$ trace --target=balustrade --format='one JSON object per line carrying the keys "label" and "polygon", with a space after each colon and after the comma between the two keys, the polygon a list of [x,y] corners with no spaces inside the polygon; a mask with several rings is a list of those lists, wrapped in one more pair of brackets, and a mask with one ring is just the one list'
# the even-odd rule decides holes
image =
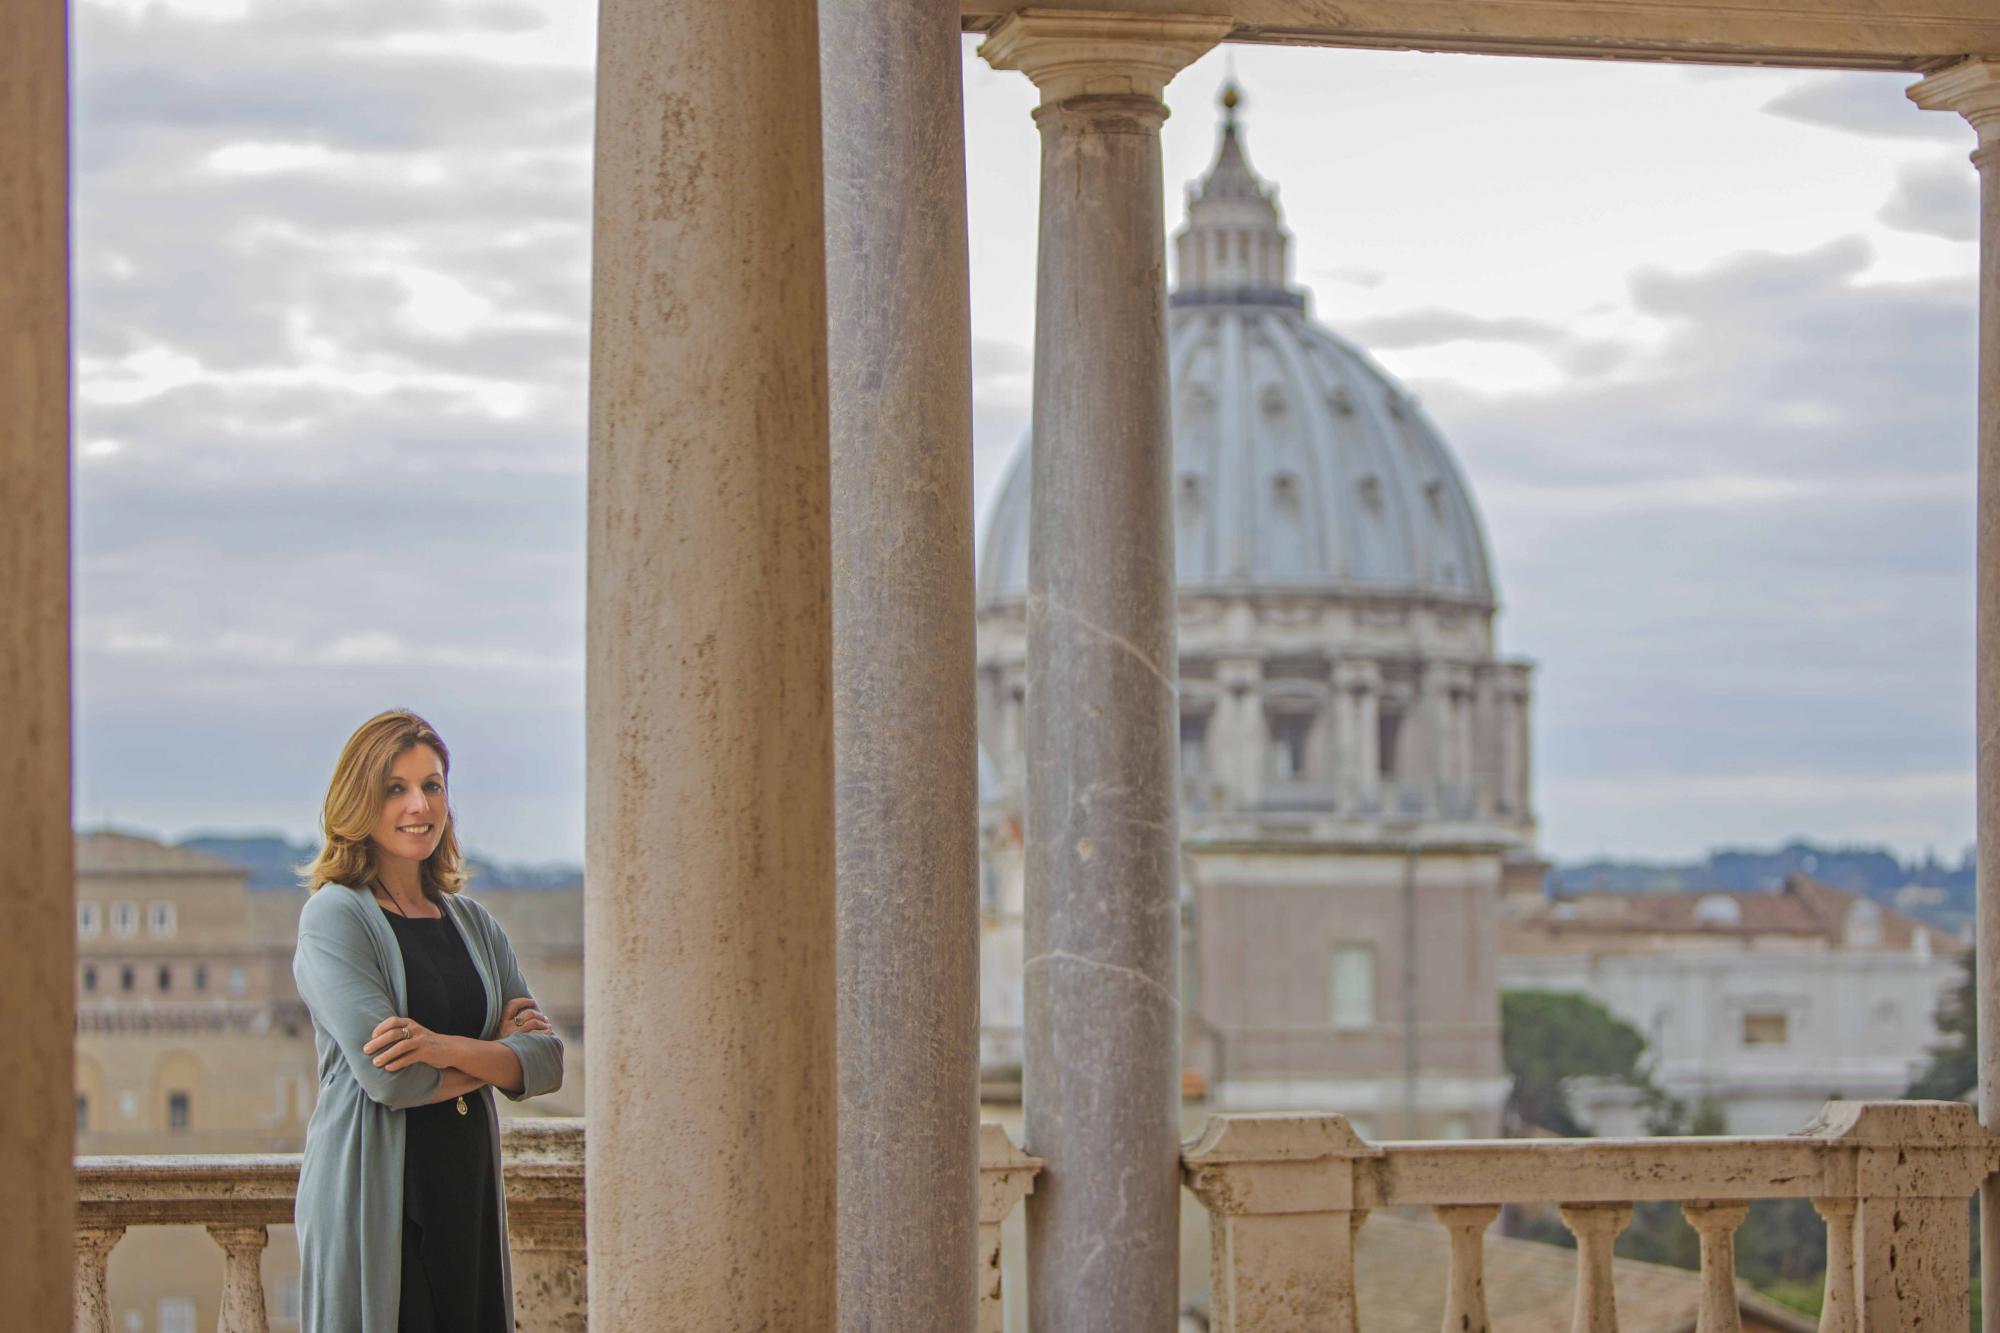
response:
{"label": "balustrade", "polygon": [[1183,1158],[1187,1182],[1210,1212],[1212,1236],[1212,1333],[1354,1333],[1359,1326],[1353,1283],[1355,1236],[1370,1210],[1428,1207],[1450,1236],[1450,1272],[1443,1329],[1474,1333],[1487,1328],[1482,1236],[1503,1204],[1554,1206],[1578,1242],[1573,1333],[1616,1333],[1612,1246],[1637,1201],[1678,1200],[1700,1241],[1702,1271],[1697,1333],[1736,1333],[1740,1326],[1733,1239],[1752,1199],[1810,1198],[1829,1226],[1823,1333],[1961,1333],[1969,1327],[1969,1199],[2000,1163],[2000,1140],[1985,1134],[1968,1105],[1938,1102],[1834,1103],[1805,1132],[1781,1137],[1367,1143],[1338,1115],[1248,1115],[1214,1117]]}
{"label": "balustrade", "polygon": [[[291,1224],[300,1166],[298,1154],[78,1157],[75,1164],[78,1200],[75,1293],[75,1333],[114,1333],[106,1280],[111,1251],[132,1226],[202,1225],[224,1253],[224,1280],[219,1319],[220,1333],[269,1333],[260,1268],[270,1226]],[[518,1333],[583,1333],[586,1327],[583,1122],[580,1118],[502,1120],[502,1150]],[[981,1197],[979,1227],[981,1250],[980,1330],[996,1333],[1002,1325],[998,1257],[1000,1225],[1029,1191],[1042,1163],[1015,1148],[1000,1125],[986,1124],[980,1138]]]}

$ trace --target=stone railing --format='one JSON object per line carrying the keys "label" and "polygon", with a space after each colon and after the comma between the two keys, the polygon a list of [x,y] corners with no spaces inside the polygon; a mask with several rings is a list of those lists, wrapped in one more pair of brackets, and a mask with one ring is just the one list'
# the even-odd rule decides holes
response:
{"label": "stone railing", "polygon": [[1740,1323],[1732,1239],[1753,1199],[1809,1198],[1828,1225],[1822,1333],[1963,1331],[1969,1327],[1969,1197],[2000,1164],[2000,1140],[1987,1136],[1966,1104],[1936,1102],[1834,1103],[1805,1132],[1787,1137],[1367,1143],[1338,1115],[1250,1115],[1214,1117],[1183,1158],[1186,1181],[1211,1214],[1211,1333],[1356,1333],[1355,1237],[1371,1209],[1428,1207],[1449,1235],[1450,1264],[1443,1328],[1483,1333],[1489,1328],[1484,1292],[1483,1236],[1503,1204],[1556,1206],[1578,1245],[1572,1333],[1616,1333],[1611,1246],[1638,1201],[1679,1201],[1701,1244],[1700,1333],[1738,1333]]}
{"label": "stone railing", "polygon": [[[205,1227],[224,1253],[224,1282],[219,1321],[220,1333],[269,1333],[260,1268],[270,1226],[291,1224],[300,1166],[298,1154],[77,1158],[76,1333],[113,1333],[106,1281],[110,1252],[130,1226],[196,1225]],[[583,1120],[552,1119],[502,1121],[502,1147],[518,1333],[583,1333],[586,1323]],[[1015,1148],[999,1125],[981,1127],[981,1333],[997,1333],[1001,1326],[1000,1225],[1028,1192],[1042,1163]]]}

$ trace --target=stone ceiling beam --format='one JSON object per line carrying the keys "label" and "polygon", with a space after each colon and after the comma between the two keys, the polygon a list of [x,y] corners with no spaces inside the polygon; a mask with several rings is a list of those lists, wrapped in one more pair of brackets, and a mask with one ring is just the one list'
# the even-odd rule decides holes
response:
{"label": "stone ceiling beam", "polygon": [[1103,14],[1126,17],[1207,15],[1232,21],[1231,42],[1680,62],[1929,71],[1968,55],[2000,56],[2000,7],[1987,0],[1789,0],[1781,9],[1749,0],[1341,0],[1060,0],[960,0],[961,20],[967,31],[990,32],[1010,13]]}

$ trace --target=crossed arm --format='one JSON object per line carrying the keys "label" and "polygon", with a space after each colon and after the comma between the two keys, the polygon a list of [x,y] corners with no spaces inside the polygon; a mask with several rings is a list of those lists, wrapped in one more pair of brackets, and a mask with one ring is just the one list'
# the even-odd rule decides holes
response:
{"label": "crossed arm", "polygon": [[[439,1069],[441,1076],[436,1090],[427,1100],[427,1104],[450,1100],[488,1084],[506,1093],[519,1095],[525,1082],[519,1056],[503,1042],[436,1034],[413,1020],[392,1014],[377,1025],[363,1049],[375,1067],[394,1073],[421,1063]],[[552,1030],[551,1024],[528,996],[508,1000],[501,1016],[501,1030],[509,1034]]]}

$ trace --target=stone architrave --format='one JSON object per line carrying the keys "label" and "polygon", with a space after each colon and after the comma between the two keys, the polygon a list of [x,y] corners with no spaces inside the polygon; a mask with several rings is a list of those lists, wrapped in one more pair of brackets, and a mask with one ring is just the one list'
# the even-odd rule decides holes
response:
{"label": "stone architrave", "polygon": [[599,9],[588,550],[586,997],[591,1022],[587,1157],[588,1303],[594,1328],[762,1329],[820,1333],[836,1327],[836,1064],[828,420],[818,24],[814,0],[745,0],[699,5],[606,0]]}
{"label": "stone architrave", "polygon": [[[2000,818],[2000,59],[1968,59],[1928,76],[1909,89],[1910,98],[1926,110],[1956,111],[1974,127],[1978,141],[1972,159],[1980,178],[1980,244],[1977,442],[1977,496],[1975,733],[1977,738],[1976,827],[1978,893],[1976,943],[1980,1118],[1989,1131],[2000,1131]],[[2000,1272],[2000,1177],[1982,1186],[1981,1271]],[[2000,1281],[1983,1287],[1982,1312],[1988,1326],[2000,1327]]]}
{"label": "stone architrave", "polygon": [[953,11],[930,0],[821,0],[831,444],[838,955],[840,1328],[859,1333],[969,1329],[977,1293],[979,938],[969,292],[959,30]]}
{"label": "stone architrave", "polygon": [[10,1326],[55,1330],[71,1326],[75,1204],[72,1172],[75,934],[71,783],[68,172],[67,9],[62,0],[25,0],[8,8],[6,39],[0,42],[0,284],[0,580],[0,804],[7,812],[0,890],[8,927],[0,936],[0,966],[11,988],[0,1043],[10,1083],[0,1103],[0,1140],[7,1152],[6,1241],[0,1244],[0,1280]]}
{"label": "stone architrave", "polygon": [[1166,82],[1228,33],[1230,21],[1216,18],[1024,11],[999,23],[979,49],[994,67],[1021,70],[1039,86],[1042,151],[1029,550],[1025,1004],[1025,1147],[1048,1164],[1029,1205],[1029,1302],[1033,1327],[1110,1333],[1172,1327],[1178,1308],[1179,1047],[1178,724],[1170,416],[1166,351],[1164,221],[1159,133]]}

